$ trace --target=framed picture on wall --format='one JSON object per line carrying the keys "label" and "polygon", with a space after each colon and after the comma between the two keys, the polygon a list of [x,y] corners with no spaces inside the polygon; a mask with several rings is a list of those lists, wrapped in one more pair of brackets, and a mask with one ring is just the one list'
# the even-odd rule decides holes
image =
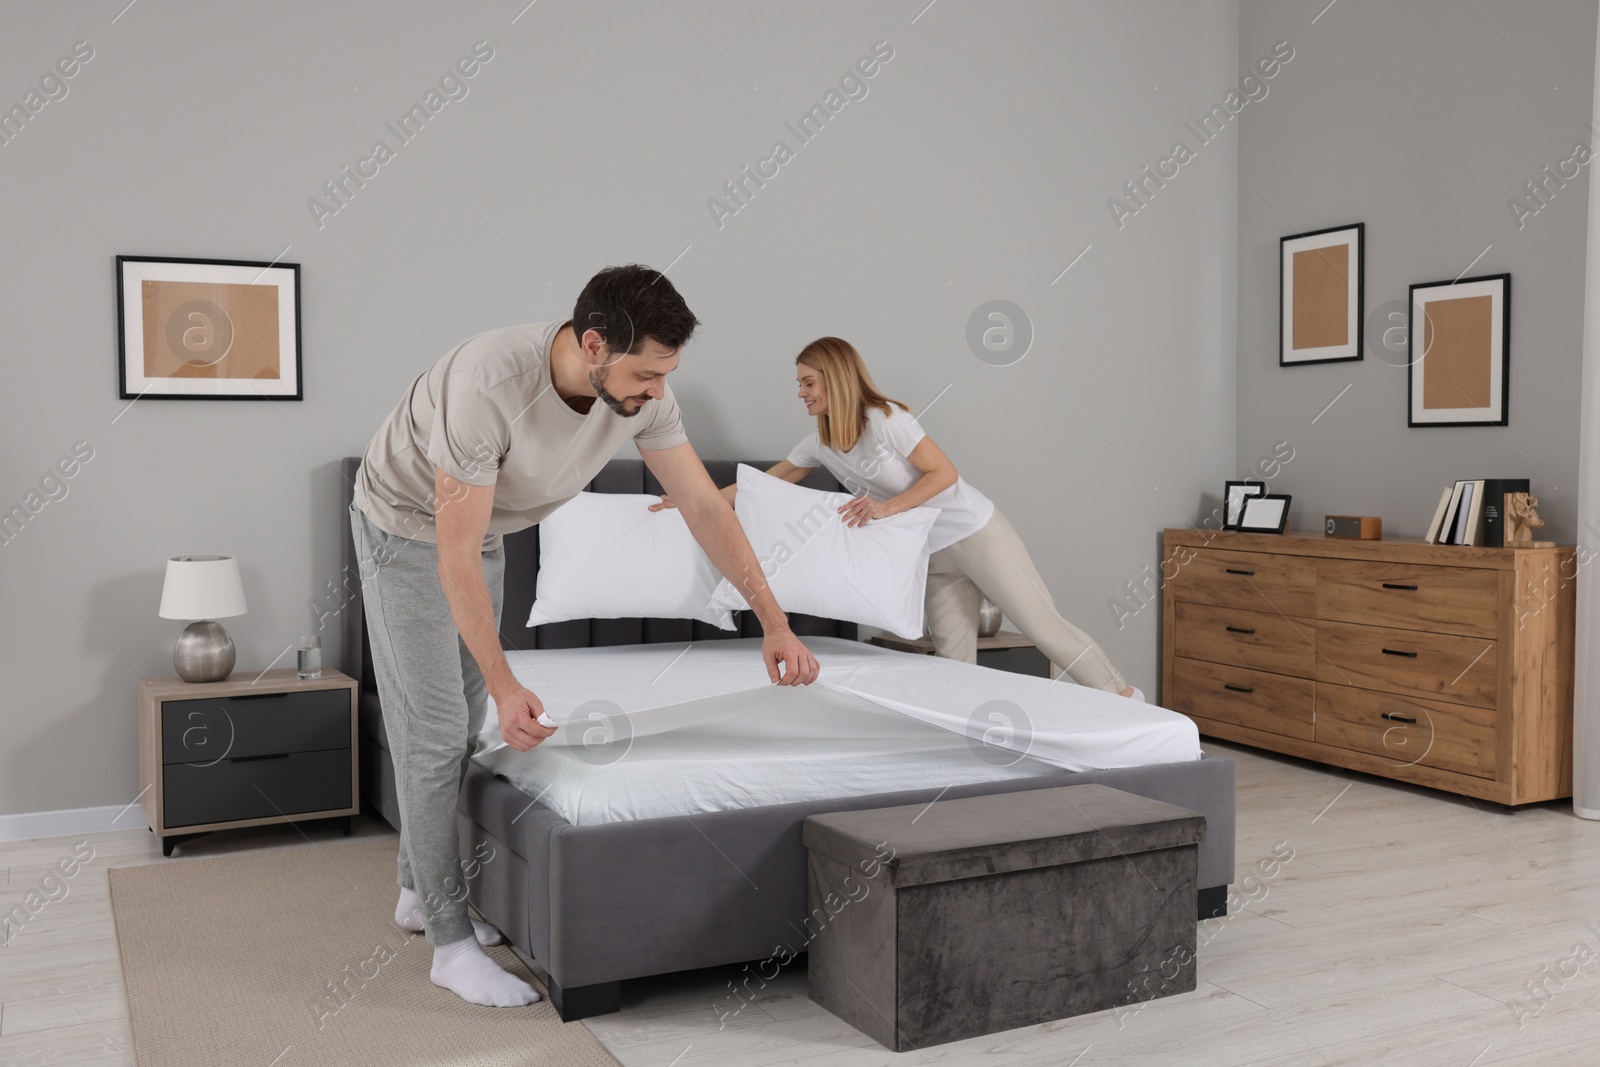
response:
{"label": "framed picture on wall", "polygon": [[1508,424],[1510,280],[1509,273],[1443,282],[1413,284],[1410,288],[1408,383],[1408,426],[1504,426]]}
{"label": "framed picture on wall", "polygon": [[125,256],[116,256],[118,311],[118,376],[120,398],[302,400],[299,289],[299,264]]}
{"label": "framed picture on wall", "polygon": [[1361,327],[1364,310],[1364,222],[1284,237],[1280,241],[1280,366],[1362,360]]}

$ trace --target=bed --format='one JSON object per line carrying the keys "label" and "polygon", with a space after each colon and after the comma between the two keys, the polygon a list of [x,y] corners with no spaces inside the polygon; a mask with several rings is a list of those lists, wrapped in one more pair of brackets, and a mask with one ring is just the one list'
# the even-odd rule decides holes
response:
{"label": "bed", "polygon": [[[806,789],[804,767],[785,767],[784,785],[749,793],[750,806],[727,809],[728,797],[667,796],[665,805],[624,804],[619,811],[589,811],[583,805],[585,768],[570,766],[565,793],[552,774],[544,790],[526,792],[476,759],[469,763],[456,810],[473,905],[547,971],[550,1000],[565,1020],[618,1010],[623,980],[763,959],[803,944],[795,934],[806,915],[806,858],[800,830],[807,815],[1096,782],[1199,811],[1207,817],[1207,835],[1200,849],[1198,916],[1222,916],[1234,870],[1234,768],[1230,759],[1211,757],[1080,772],[1016,761],[979,780],[949,781],[941,787],[917,785],[942,758],[940,736],[886,712],[882,730],[859,754],[859,794],[818,797]],[[515,665],[517,653],[550,649],[578,650],[760,639],[760,626],[750,612],[738,613],[739,631],[726,631],[692,620],[583,620],[526,628],[538,565],[538,527],[507,536],[502,644]],[[344,671],[359,681],[361,775],[366,804],[394,826],[399,823],[393,775],[370,658],[355,553],[347,520],[341,523],[341,558],[348,600],[341,613]],[[858,692],[791,692],[720,696],[723,707],[775,708],[785,700],[811,700],[828,715],[860,715],[872,710]],[[640,459],[611,461],[588,487],[593,492],[660,493],[660,488]],[[790,616],[795,633],[827,647],[830,639],[855,640],[855,625],[797,614]],[[914,773],[872,774],[894,752],[918,767]],[[715,461],[706,464],[719,486],[734,481],[735,462]],[[347,507],[359,458],[341,461]],[[805,484],[822,489],[840,488],[824,471],[815,471]]]}

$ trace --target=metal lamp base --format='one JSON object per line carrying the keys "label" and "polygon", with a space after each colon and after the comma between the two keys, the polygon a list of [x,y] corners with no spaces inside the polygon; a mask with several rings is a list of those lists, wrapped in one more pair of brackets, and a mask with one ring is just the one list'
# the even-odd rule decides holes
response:
{"label": "metal lamp base", "polygon": [[235,664],[236,649],[233,642],[222,625],[214,621],[204,620],[191,623],[181,635],[174,650],[173,661],[178,676],[185,681],[193,683],[223,681],[230,675]]}
{"label": "metal lamp base", "polygon": [[991,637],[998,633],[1002,624],[1002,610],[985,595],[981,601],[978,633],[980,637]]}

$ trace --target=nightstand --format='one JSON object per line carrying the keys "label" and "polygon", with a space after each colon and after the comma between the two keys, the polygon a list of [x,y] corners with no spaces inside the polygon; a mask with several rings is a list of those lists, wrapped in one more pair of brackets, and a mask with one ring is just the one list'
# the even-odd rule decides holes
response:
{"label": "nightstand", "polygon": [[[979,665],[1021,674],[1052,677],[1052,665],[1044,654],[1040,652],[1031,640],[1019,633],[1001,630],[991,637],[979,637],[977,641],[977,660]],[[928,654],[934,654],[934,646],[931,638],[925,637],[914,640],[907,640],[891,634],[880,634],[870,638],[873,644],[900,651]]]}
{"label": "nightstand", "polygon": [[255,674],[243,671],[220,683],[187,683],[176,677],[139,680],[140,804],[152,830],[161,838],[163,855],[170,856],[175,845],[213,830],[342,817],[346,835],[359,808],[356,681],[335,670],[324,670],[318,679],[300,680],[293,668]]}

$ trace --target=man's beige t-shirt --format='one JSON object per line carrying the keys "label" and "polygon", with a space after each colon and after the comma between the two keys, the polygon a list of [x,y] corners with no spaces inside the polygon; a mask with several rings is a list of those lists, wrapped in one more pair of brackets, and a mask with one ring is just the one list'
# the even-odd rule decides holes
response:
{"label": "man's beige t-shirt", "polygon": [[434,543],[434,467],[470,485],[496,487],[483,549],[499,548],[501,535],[530,527],[580,492],[630,438],[642,450],[666,449],[687,442],[674,396],[665,383],[663,399],[649,401],[632,417],[621,416],[597,398],[586,415],[573,410],[553,389],[550,367],[551,343],[566,322],[514,326],[487,332],[464,341],[418,377],[367,445],[355,485],[354,502],[381,530],[415,540]]}

